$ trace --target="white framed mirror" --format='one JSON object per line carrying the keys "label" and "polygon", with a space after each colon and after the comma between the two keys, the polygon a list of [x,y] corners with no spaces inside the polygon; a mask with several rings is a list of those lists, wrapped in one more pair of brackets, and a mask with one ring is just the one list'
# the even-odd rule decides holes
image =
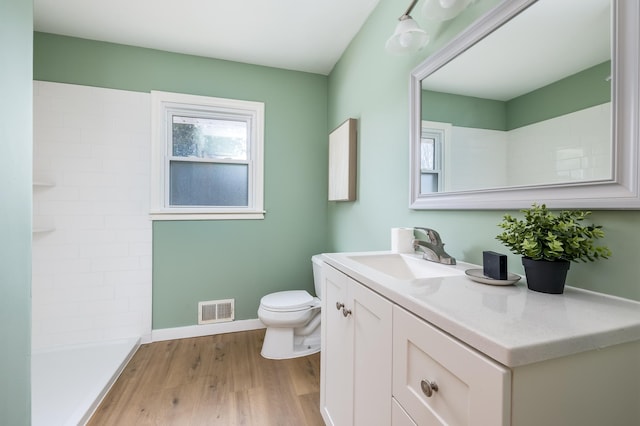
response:
{"label": "white framed mirror", "polygon": [[640,209],[639,139],[640,113],[640,3],[635,1],[607,0],[505,0],[475,22],[466,30],[412,71],[410,78],[410,158],[411,164],[410,209],[516,209],[528,207],[534,202],[544,203],[553,208],[616,209]]}

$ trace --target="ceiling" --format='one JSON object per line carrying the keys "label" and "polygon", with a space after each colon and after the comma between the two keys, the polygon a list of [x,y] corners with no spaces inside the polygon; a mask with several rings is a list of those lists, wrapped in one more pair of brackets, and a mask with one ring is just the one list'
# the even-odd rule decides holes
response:
{"label": "ceiling", "polygon": [[98,1],[94,0],[34,0],[34,27],[36,31],[142,47],[260,65],[327,75],[380,0],[127,0]]}

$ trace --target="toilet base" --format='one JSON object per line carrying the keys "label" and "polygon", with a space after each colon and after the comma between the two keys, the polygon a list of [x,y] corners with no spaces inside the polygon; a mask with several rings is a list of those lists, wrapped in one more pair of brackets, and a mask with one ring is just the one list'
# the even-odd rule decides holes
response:
{"label": "toilet base", "polygon": [[320,351],[320,325],[312,333],[306,336],[296,336],[293,328],[267,327],[261,353],[264,358],[273,359],[289,359],[313,354]]}

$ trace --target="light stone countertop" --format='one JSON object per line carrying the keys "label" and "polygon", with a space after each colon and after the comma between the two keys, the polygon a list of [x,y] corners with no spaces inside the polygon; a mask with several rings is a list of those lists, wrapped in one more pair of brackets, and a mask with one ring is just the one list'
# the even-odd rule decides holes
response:
{"label": "light stone countertop", "polygon": [[[361,252],[357,253],[333,253],[323,254],[324,261],[364,285],[479,351],[508,367],[515,367],[623,343],[640,340],[640,302],[567,286],[563,295],[544,294],[528,290],[523,280],[512,286],[492,286],[471,281],[464,273],[466,269],[482,267],[462,262],[445,268],[454,268],[459,275],[443,277],[399,280],[353,260],[354,255],[391,254],[391,252]],[[422,260],[420,254],[403,255]],[[434,264],[437,269],[445,265]]]}

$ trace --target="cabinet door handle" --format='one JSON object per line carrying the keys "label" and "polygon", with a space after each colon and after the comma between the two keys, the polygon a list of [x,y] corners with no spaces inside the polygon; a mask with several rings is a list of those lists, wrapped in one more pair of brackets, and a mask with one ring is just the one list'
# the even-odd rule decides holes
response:
{"label": "cabinet door handle", "polygon": [[421,382],[421,388],[426,397],[430,397],[434,394],[433,393],[438,391],[438,387],[437,383],[429,381],[425,379],[424,378]]}
{"label": "cabinet door handle", "polygon": [[345,305],[343,303],[337,302],[336,303],[336,309],[338,310],[343,309]]}
{"label": "cabinet door handle", "polygon": [[343,316],[346,317],[352,314],[352,311],[350,310],[348,310],[343,307],[342,310]]}

